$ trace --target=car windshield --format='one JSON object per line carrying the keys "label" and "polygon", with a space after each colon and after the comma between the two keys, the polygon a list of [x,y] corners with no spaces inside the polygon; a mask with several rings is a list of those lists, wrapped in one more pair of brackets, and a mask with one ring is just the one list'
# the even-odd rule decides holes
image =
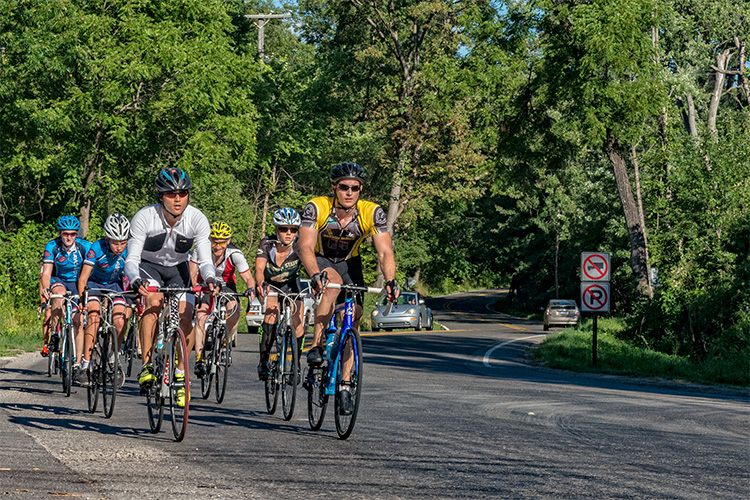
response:
{"label": "car windshield", "polygon": [[[402,293],[396,301],[395,305],[417,305],[417,295],[413,293]],[[386,298],[384,295],[381,299],[379,304],[382,306],[386,304]]]}

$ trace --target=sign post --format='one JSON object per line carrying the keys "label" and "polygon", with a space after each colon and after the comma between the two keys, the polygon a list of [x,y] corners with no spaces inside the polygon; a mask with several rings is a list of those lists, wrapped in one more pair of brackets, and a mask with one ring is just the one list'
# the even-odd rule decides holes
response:
{"label": "sign post", "polygon": [[606,252],[582,252],[581,257],[581,310],[585,312],[592,312],[593,320],[592,353],[592,366],[597,367],[597,345],[598,313],[609,312],[610,308],[610,254]]}

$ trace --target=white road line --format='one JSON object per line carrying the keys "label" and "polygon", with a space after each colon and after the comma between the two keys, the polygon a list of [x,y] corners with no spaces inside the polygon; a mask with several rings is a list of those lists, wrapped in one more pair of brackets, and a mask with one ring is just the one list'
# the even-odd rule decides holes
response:
{"label": "white road line", "polygon": [[512,343],[519,341],[524,340],[545,336],[545,334],[540,334],[536,335],[533,335],[519,338],[507,341],[499,344],[489,349],[485,354],[483,360],[483,364],[487,367],[491,367],[490,362],[490,357],[493,352],[498,349]]}

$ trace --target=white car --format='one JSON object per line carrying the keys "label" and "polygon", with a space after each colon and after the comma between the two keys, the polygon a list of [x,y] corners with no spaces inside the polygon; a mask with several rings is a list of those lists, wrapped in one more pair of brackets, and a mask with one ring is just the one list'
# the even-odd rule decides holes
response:
{"label": "white car", "polygon": [[[257,333],[262,324],[265,315],[261,304],[256,297],[248,306],[246,313],[246,322],[249,333]],[[311,297],[303,297],[303,304],[304,308],[303,317],[304,332],[312,331],[312,326],[314,323],[315,300]],[[307,294],[310,290],[310,279],[301,279],[301,291]]]}

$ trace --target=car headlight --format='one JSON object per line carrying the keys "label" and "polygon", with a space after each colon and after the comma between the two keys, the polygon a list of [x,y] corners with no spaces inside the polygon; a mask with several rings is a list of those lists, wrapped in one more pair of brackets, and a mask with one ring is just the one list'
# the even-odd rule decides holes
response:
{"label": "car headlight", "polygon": [[411,308],[408,310],[408,314],[410,315],[414,315],[416,314],[416,310],[415,308]]}
{"label": "car headlight", "polygon": [[377,310],[373,310],[372,313],[372,317],[376,317],[379,313],[379,311]]}

